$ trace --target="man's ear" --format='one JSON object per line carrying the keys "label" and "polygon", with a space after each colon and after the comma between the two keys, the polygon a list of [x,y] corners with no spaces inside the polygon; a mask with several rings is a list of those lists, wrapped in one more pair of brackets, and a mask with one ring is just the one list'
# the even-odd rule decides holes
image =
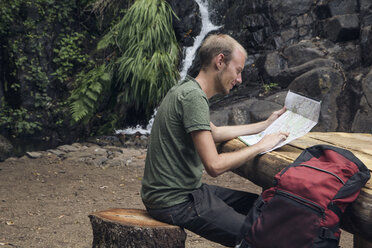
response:
{"label": "man's ear", "polygon": [[219,54],[215,57],[215,65],[217,69],[217,70],[221,70],[224,66],[225,65],[224,58],[224,54],[221,53]]}

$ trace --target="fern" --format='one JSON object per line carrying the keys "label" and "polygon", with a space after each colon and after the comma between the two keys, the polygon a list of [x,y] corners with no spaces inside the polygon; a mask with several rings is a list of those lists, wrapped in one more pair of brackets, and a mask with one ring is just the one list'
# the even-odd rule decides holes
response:
{"label": "fern", "polygon": [[105,87],[105,84],[110,81],[110,76],[105,71],[105,67],[106,66],[102,65],[91,70],[85,74],[83,72],[78,75],[76,82],[79,86],[78,88],[74,89],[69,99],[72,116],[73,121],[77,122],[83,119],[89,119],[94,113],[96,109],[98,103],[99,98]]}
{"label": "fern", "polygon": [[168,3],[164,0],[137,0],[131,7],[121,21],[106,35],[102,39],[98,45],[98,49],[108,48],[114,46],[117,52],[120,56],[114,61],[114,65],[110,67],[114,82],[119,92],[117,102],[130,103],[134,102],[137,107],[141,106],[149,111],[157,104],[158,104],[170,88],[177,82],[179,75],[177,64],[179,49],[172,26],[172,15],[175,15]]}

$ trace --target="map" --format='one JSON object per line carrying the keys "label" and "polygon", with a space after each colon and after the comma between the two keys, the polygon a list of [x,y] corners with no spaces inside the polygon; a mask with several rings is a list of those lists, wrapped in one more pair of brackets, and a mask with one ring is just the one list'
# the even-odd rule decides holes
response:
{"label": "map", "polygon": [[304,135],[310,131],[318,122],[320,112],[320,108],[321,102],[309,98],[289,91],[287,94],[285,101],[285,105],[288,110],[283,114],[268,127],[260,133],[253,135],[244,136],[240,136],[239,139],[249,146],[257,143],[267,134],[278,132],[289,132],[289,136],[286,140],[281,142],[271,149],[263,153],[269,152],[291,142],[292,141]]}

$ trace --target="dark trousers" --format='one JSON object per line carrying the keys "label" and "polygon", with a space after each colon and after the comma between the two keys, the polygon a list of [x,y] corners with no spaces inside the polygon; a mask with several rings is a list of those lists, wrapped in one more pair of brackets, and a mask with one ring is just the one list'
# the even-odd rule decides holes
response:
{"label": "dark trousers", "polygon": [[252,206],[258,195],[247,192],[234,190],[221,187],[204,184],[199,188],[191,193],[188,201],[174,206],[160,209],[147,209],[149,213],[153,218],[166,223],[183,227],[207,239],[221,244],[227,246],[232,247],[236,245],[240,230],[247,214]]}

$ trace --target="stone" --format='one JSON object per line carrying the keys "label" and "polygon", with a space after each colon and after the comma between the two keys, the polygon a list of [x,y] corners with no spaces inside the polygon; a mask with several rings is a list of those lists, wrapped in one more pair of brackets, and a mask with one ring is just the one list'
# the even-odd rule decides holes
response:
{"label": "stone", "polygon": [[283,25],[289,22],[291,17],[294,16],[298,16],[305,13],[309,11],[314,1],[310,0],[288,0],[284,1],[270,0],[268,3],[270,7],[271,13],[272,11],[272,16],[277,24],[282,25]]}
{"label": "stone", "polygon": [[243,17],[242,24],[243,24],[243,28],[247,28],[249,31],[254,32],[264,28],[270,24],[269,20],[267,18],[264,14],[251,14]]}
{"label": "stone", "polygon": [[193,46],[194,38],[200,33],[201,29],[201,19],[199,14],[198,16],[198,4],[194,1],[188,0],[184,1],[172,0],[168,0],[168,1],[179,19],[173,18],[172,22],[175,32],[176,37],[182,46]]}
{"label": "stone", "polygon": [[326,20],[325,21],[323,29],[323,33],[325,37],[334,42],[343,42],[357,39],[359,36],[359,18],[358,14],[349,14],[343,15],[333,17]]}
{"label": "stone", "polygon": [[14,150],[13,146],[8,139],[7,140],[4,136],[0,135],[0,162],[3,161],[9,157],[13,155]]}
{"label": "stone", "polygon": [[50,153],[55,155],[59,157],[60,157],[66,154],[66,152],[56,149],[49,149],[51,150],[47,150],[47,152],[51,152]]}
{"label": "stone", "polygon": [[340,94],[344,82],[344,78],[341,72],[329,67],[320,67],[307,72],[298,77],[290,84],[288,88],[292,91],[297,92],[321,101],[321,111],[319,119],[319,123],[314,127],[313,131],[324,131],[328,132],[337,130],[338,125],[337,112],[338,108],[337,103],[337,98]]}
{"label": "stone", "polygon": [[282,108],[282,105],[277,104],[277,103],[265,100],[256,100],[250,107],[248,111],[250,115],[251,119],[251,123],[253,123],[266,120],[272,113],[274,111],[278,110]]}
{"label": "stone", "polygon": [[358,1],[354,0],[332,0],[327,4],[329,8],[331,16],[343,15],[348,14],[352,14],[357,12],[358,8]]}
{"label": "stone", "polygon": [[360,67],[362,62],[361,59],[361,46],[358,44],[354,44],[356,43],[351,41],[349,42],[337,43],[332,47],[328,47],[327,51],[331,57],[335,60],[339,62],[337,66],[342,66],[344,70],[351,70],[355,68]]}
{"label": "stone", "polygon": [[267,54],[265,59],[264,66],[264,72],[270,77],[275,77],[280,74],[280,72],[284,70],[287,66],[287,64],[285,60],[280,56],[278,52],[273,52],[268,54]]}
{"label": "stone", "polygon": [[362,59],[363,65],[368,66],[372,65],[372,26],[370,26],[362,28],[361,33],[361,41]]}
{"label": "stone", "polygon": [[33,158],[33,159],[42,157],[42,153],[38,152],[27,152],[26,155],[31,158]]}
{"label": "stone", "polygon": [[266,102],[267,101],[273,102],[281,106],[284,106],[285,104],[285,99],[287,95],[288,91],[281,91],[283,92],[278,92],[272,95],[265,98]]}
{"label": "stone", "polygon": [[354,119],[352,126],[352,131],[355,132],[361,132],[372,133],[372,69],[364,79],[363,78],[362,84],[363,92],[364,94],[361,99],[360,104],[360,108],[357,112]]}
{"label": "stone", "polygon": [[61,145],[63,146],[59,146],[57,149],[63,152],[67,153],[71,152],[75,152],[79,150],[80,149],[75,146],[71,145]]}
{"label": "stone", "polygon": [[228,121],[227,125],[241,125],[246,124],[251,122],[249,116],[249,111],[244,107],[233,107],[231,111],[228,114]]}
{"label": "stone", "polygon": [[334,61],[329,59],[317,58],[301,65],[295,67],[291,67],[284,70],[280,72],[277,76],[272,78],[272,81],[279,83],[282,87],[287,87],[294,79],[307,72],[316,68],[325,67],[339,67],[339,64]]}
{"label": "stone", "polygon": [[284,49],[283,53],[288,63],[288,67],[292,67],[300,65],[315,59],[320,58],[325,56],[324,52],[319,49],[314,43],[308,40],[305,40]]}

